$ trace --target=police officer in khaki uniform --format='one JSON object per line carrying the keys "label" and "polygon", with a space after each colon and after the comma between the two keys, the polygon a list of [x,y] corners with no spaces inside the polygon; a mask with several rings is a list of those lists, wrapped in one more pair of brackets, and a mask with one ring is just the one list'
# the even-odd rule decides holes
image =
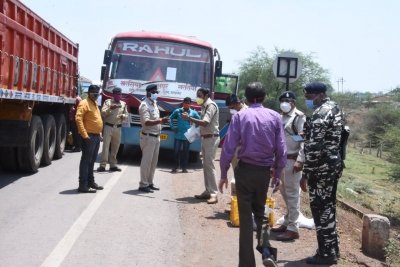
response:
{"label": "police officer in khaki uniform", "polygon": [[146,193],[155,192],[152,190],[158,190],[160,189],[154,186],[153,181],[155,170],[157,165],[160,145],[161,124],[170,122],[168,117],[160,118],[160,114],[156,100],[158,96],[157,85],[151,84],[146,87],[146,98],[141,103],[139,107],[140,120],[142,127],[140,137],[140,145],[142,152],[142,156],[140,168],[140,173],[141,177],[139,185],[139,191],[146,192]]}
{"label": "police officer in khaki uniform", "polygon": [[[103,119],[104,124],[103,133],[103,144],[101,160],[100,167],[96,170],[99,172],[104,172],[106,166],[109,160],[110,167],[109,170],[112,171],[122,171],[117,165],[117,155],[121,140],[121,130],[122,122],[129,117],[128,116],[127,106],[125,102],[121,100],[121,89],[117,87],[112,90],[113,94],[113,99],[107,99],[104,103],[101,111]],[[110,144],[111,146],[111,153],[109,158]]]}
{"label": "police officer in khaki uniform", "polygon": [[217,196],[218,190],[216,180],[216,172],[214,162],[216,151],[220,140],[219,135],[219,109],[215,102],[210,99],[210,92],[208,89],[200,88],[197,92],[197,96],[196,103],[202,106],[201,115],[201,119],[196,119],[184,113],[182,115],[182,119],[187,119],[191,122],[200,126],[200,133],[202,137],[202,146],[203,166],[205,187],[205,191],[199,195],[195,195],[196,198],[201,199],[207,199],[207,204],[214,204],[218,202]]}
{"label": "police officer in khaki uniform", "polygon": [[271,229],[272,232],[277,232],[281,233],[276,238],[276,240],[283,241],[288,241],[300,238],[299,237],[298,220],[300,213],[300,181],[302,177],[302,170],[305,158],[304,153],[304,144],[301,136],[306,118],[305,114],[297,109],[295,105],[296,101],[295,93],[291,91],[287,91],[279,96],[280,106],[284,127],[286,147],[287,147],[287,160],[285,168],[281,178],[281,183],[280,190],[286,205],[287,210],[284,216],[284,222],[280,225]]}

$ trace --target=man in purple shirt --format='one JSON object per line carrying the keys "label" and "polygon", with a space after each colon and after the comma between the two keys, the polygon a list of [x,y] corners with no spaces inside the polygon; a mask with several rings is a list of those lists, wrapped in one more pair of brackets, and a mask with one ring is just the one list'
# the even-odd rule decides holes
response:
{"label": "man in purple shirt", "polygon": [[255,266],[255,261],[253,247],[253,227],[252,212],[257,226],[257,250],[261,252],[264,266],[276,266],[276,248],[272,248],[269,241],[269,225],[264,219],[264,209],[272,168],[274,174],[272,185],[276,190],[280,184],[281,173],[286,164],[286,148],[284,131],[280,114],[270,109],[264,108],[262,104],[266,95],[266,91],[260,82],[253,82],[246,86],[245,93],[249,108],[239,112],[232,117],[222,150],[220,161],[221,177],[219,184],[219,190],[223,193],[223,187],[227,188],[228,181],[227,174],[232,159],[235,153],[236,147],[241,146],[237,156],[239,160],[238,166],[234,170],[236,185],[240,223],[239,252],[239,267],[250,267]]}

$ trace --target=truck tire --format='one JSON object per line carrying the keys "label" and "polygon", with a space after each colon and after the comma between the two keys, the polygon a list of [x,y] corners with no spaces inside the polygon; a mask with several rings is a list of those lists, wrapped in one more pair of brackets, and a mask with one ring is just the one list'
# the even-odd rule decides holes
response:
{"label": "truck tire", "polygon": [[4,170],[5,171],[14,171],[18,170],[17,147],[1,147],[0,150],[0,168]]}
{"label": "truck tire", "polygon": [[198,162],[199,158],[199,156],[200,152],[189,151],[189,161],[190,163],[194,163]]}
{"label": "truck tire", "polygon": [[56,144],[56,124],[55,120],[53,116],[48,114],[44,114],[46,115],[41,116],[42,121],[44,130],[44,136],[43,153],[41,163],[41,165],[45,166],[50,165],[52,160],[54,156]]}
{"label": "truck tire", "polygon": [[30,172],[36,172],[40,165],[43,152],[44,134],[43,125],[41,120],[39,116],[33,114],[31,121],[29,129],[29,139],[28,146],[24,147],[18,147],[18,163],[21,171]]}
{"label": "truck tire", "polygon": [[59,113],[55,115],[56,125],[56,144],[55,148],[54,159],[58,159],[62,158],[65,147],[67,135],[67,129],[66,120],[64,114],[60,113]]}

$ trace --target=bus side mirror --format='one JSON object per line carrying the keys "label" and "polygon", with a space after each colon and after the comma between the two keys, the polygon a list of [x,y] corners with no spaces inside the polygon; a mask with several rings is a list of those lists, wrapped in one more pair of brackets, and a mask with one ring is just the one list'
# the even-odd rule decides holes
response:
{"label": "bus side mirror", "polygon": [[105,50],[104,54],[103,63],[103,64],[107,64],[106,65],[110,63],[111,61],[111,50]]}
{"label": "bus side mirror", "polygon": [[222,61],[218,60],[215,63],[215,76],[218,77],[222,75]]}
{"label": "bus side mirror", "polygon": [[106,66],[102,66],[101,69],[101,73],[100,80],[105,80],[106,68]]}

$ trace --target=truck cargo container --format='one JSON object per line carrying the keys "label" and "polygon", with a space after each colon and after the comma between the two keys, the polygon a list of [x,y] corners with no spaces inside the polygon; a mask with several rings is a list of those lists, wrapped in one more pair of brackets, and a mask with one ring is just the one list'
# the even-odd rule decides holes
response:
{"label": "truck cargo container", "polygon": [[0,54],[1,58],[0,73],[0,164],[2,169],[35,172],[41,164],[43,166],[51,164],[51,160],[61,158],[64,150],[68,126],[67,115],[75,101],[78,75],[78,44],[73,42],[18,0],[0,0]]}

